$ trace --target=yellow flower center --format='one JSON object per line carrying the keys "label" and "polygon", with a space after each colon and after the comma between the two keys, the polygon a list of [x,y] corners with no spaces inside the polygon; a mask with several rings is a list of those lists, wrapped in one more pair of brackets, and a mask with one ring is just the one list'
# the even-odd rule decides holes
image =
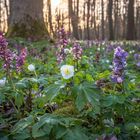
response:
{"label": "yellow flower center", "polygon": [[69,75],[70,73],[69,69],[67,68],[65,68],[64,71],[65,75]]}

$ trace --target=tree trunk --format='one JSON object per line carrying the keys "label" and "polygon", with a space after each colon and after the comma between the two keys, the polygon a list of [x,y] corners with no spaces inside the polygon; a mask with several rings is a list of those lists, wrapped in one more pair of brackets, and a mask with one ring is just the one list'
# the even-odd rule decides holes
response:
{"label": "tree trunk", "polygon": [[102,11],[101,9],[102,13],[101,11],[102,15],[102,20],[101,18],[102,22],[102,40],[104,40],[104,2],[105,1],[101,0],[101,5],[102,9],[101,7]]}
{"label": "tree trunk", "polygon": [[87,39],[90,40],[90,32],[89,25],[90,13],[90,0],[88,0],[87,3]]}
{"label": "tree trunk", "polygon": [[7,36],[14,37],[12,36],[25,37],[25,38],[32,37],[38,39],[47,35],[48,37],[48,33],[47,30],[45,26],[43,14],[43,0],[9,0],[10,12],[9,18],[9,22]]}
{"label": "tree trunk", "polygon": [[135,39],[135,31],[134,18],[134,0],[129,0],[128,8],[127,21],[127,34],[126,38],[127,40],[131,40]]}
{"label": "tree trunk", "polygon": [[114,40],[114,36],[113,27],[113,21],[112,17],[113,5],[113,0],[109,0],[108,7],[108,15],[109,29],[109,40]]}
{"label": "tree trunk", "polygon": [[79,39],[78,30],[78,25],[77,14],[74,12],[73,7],[73,1],[72,0],[68,0],[68,4],[69,14],[70,19],[71,17],[71,21],[73,32],[73,36],[77,39]]}
{"label": "tree trunk", "polygon": [[51,33],[54,35],[53,27],[52,22],[52,13],[51,4],[51,0],[47,0],[47,4],[48,14],[48,20],[49,24],[50,32]]}

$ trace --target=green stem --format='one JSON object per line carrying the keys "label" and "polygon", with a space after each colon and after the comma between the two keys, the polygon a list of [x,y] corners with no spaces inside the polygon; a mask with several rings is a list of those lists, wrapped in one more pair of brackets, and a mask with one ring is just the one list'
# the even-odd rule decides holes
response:
{"label": "green stem", "polygon": [[14,108],[17,114],[19,112],[12,100],[8,98],[9,102],[10,101]]}
{"label": "green stem", "polygon": [[37,79],[37,74],[35,70],[34,69],[34,73]]}

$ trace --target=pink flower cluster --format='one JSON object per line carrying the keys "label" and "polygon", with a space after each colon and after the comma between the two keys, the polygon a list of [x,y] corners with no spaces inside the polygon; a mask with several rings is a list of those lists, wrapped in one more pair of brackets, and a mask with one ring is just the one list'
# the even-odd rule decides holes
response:
{"label": "pink flower cluster", "polygon": [[83,51],[83,50],[80,45],[79,43],[74,43],[72,50],[73,55],[74,59],[75,60],[79,60],[81,58]]}
{"label": "pink flower cluster", "polygon": [[21,67],[24,63],[25,59],[27,55],[27,50],[24,48],[22,49],[20,54],[19,56],[14,53],[9,49],[8,48],[8,42],[4,36],[3,33],[0,33],[0,59],[2,59],[4,63],[3,67],[4,67],[7,73],[9,72],[11,67],[13,67],[12,64],[15,58],[16,60],[16,68],[18,72],[20,71]]}
{"label": "pink flower cluster", "polygon": [[17,72],[20,72],[24,63],[25,63],[25,61],[27,54],[27,50],[28,49],[24,48],[22,49],[21,50],[21,51],[19,55],[20,56],[16,56],[16,68]]}
{"label": "pink flower cluster", "polygon": [[58,36],[59,40],[57,46],[58,49],[56,55],[57,55],[57,59],[58,63],[61,63],[64,59],[65,61],[66,55],[64,51],[65,47],[68,45],[67,34],[65,31],[63,25],[62,27],[58,32]]}

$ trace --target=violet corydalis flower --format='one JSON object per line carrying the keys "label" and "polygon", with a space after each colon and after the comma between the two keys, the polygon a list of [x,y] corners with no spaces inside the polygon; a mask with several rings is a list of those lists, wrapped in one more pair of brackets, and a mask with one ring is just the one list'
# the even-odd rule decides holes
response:
{"label": "violet corydalis flower", "polygon": [[123,48],[117,47],[115,50],[114,54],[113,65],[113,75],[111,77],[112,81],[116,83],[122,83],[124,79],[124,71],[126,64],[126,58],[128,55],[129,54],[122,49]]}
{"label": "violet corydalis flower", "polygon": [[17,72],[20,72],[23,65],[25,61],[25,59],[27,55],[27,49],[25,48],[23,48],[20,53],[20,55],[16,57],[16,66]]}
{"label": "violet corydalis flower", "polygon": [[14,58],[14,54],[11,50],[7,49],[6,49],[3,57],[4,63],[4,67],[7,71],[11,66],[11,64]]}
{"label": "violet corydalis flower", "polygon": [[6,39],[2,33],[0,31],[0,58],[3,58],[5,53],[5,51],[7,47],[8,43]]}
{"label": "violet corydalis flower", "polygon": [[81,59],[82,53],[83,53],[83,49],[81,47],[79,43],[74,43],[72,50],[73,55],[74,59],[74,60],[78,60]]}
{"label": "violet corydalis flower", "polygon": [[59,44],[64,45],[62,46],[66,46],[68,43],[67,37],[67,33],[65,31],[63,25],[62,28],[58,31],[59,39]]}
{"label": "violet corydalis flower", "polygon": [[14,58],[14,53],[10,50],[7,48],[8,44],[7,40],[6,39],[2,33],[0,33],[0,58],[3,60],[4,64],[5,65],[3,65],[7,72],[8,75],[8,72],[11,66],[12,61]]}
{"label": "violet corydalis flower", "polygon": [[140,67],[140,54],[134,54],[134,57],[136,64],[137,67]]}
{"label": "violet corydalis flower", "polygon": [[65,61],[66,55],[66,54],[64,50],[67,45],[68,45],[67,34],[65,31],[63,25],[62,27],[58,32],[58,36],[59,42],[58,40],[57,47],[58,49],[56,55],[57,55],[57,59],[58,63],[61,63],[64,59]]}

